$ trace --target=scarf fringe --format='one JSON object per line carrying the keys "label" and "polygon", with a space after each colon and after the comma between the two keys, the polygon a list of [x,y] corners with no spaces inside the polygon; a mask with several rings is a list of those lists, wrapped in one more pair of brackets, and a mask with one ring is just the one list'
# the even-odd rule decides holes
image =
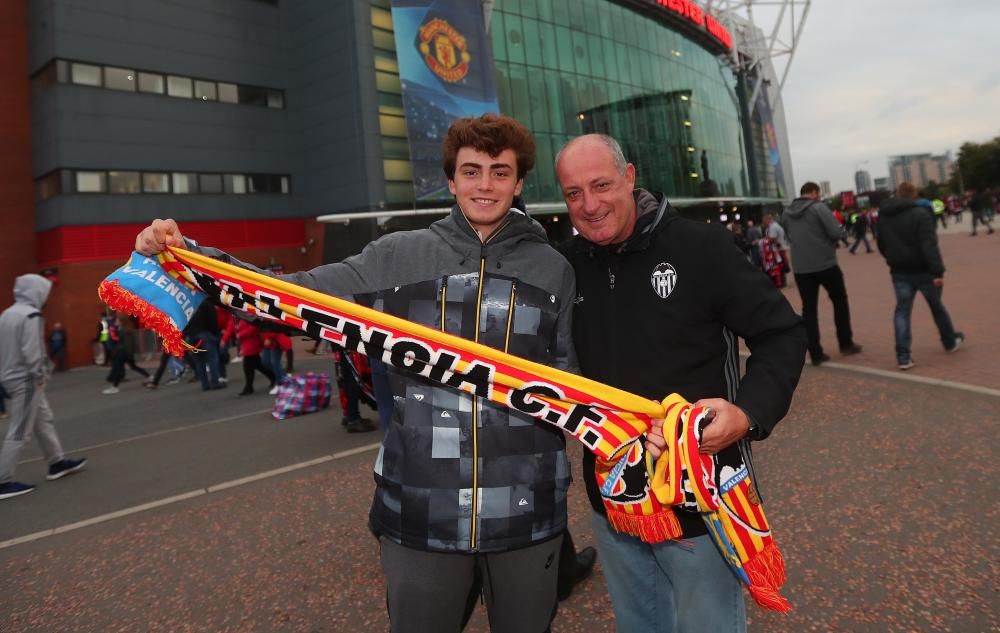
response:
{"label": "scarf fringe", "polygon": [[175,327],[170,319],[165,313],[121,287],[117,280],[110,281],[104,280],[99,285],[98,292],[100,299],[114,311],[137,317],[142,327],[153,330],[162,339],[164,351],[176,357],[182,357],[186,350],[196,349],[184,341],[182,333]]}
{"label": "scarf fringe", "polygon": [[616,531],[637,537],[647,543],[656,543],[680,538],[683,532],[676,515],[669,509],[650,515],[631,514],[610,508],[606,505],[607,517],[609,522]]}
{"label": "scarf fringe", "polygon": [[781,552],[773,540],[742,567],[750,580],[748,591],[756,603],[762,608],[782,613],[788,613],[791,609],[791,605],[778,591],[786,579],[785,564]]}

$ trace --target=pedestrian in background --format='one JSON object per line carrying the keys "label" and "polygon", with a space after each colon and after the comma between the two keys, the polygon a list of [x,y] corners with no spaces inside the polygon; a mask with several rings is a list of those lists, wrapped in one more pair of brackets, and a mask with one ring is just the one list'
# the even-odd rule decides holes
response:
{"label": "pedestrian in background", "polygon": [[883,202],[880,215],[881,229],[878,234],[877,247],[889,265],[896,301],[894,324],[896,357],[899,369],[907,370],[915,366],[911,353],[911,318],[914,299],[918,291],[922,294],[930,307],[942,344],[947,352],[956,352],[964,341],[964,334],[955,330],[950,317],[942,302],[943,280],[945,269],[938,245],[935,218],[916,202],[917,190],[911,183],[903,182],[897,188],[895,197]]}
{"label": "pedestrian in background", "polygon": [[990,216],[995,202],[987,189],[980,189],[973,194],[970,201],[970,206],[972,218],[972,236],[977,236],[977,227],[981,224],[987,226],[988,234],[992,234],[994,230],[991,224]]}
{"label": "pedestrian in background", "polygon": [[119,393],[119,384],[124,380],[126,366],[145,378],[144,384],[150,380],[150,374],[143,368],[136,364],[135,356],[139,346],[139,339],[133,318],[123,314],[119,314],[114,325],[110,329],[111,350],[112,360],[111,369],[106,380],[111,384],[101,392],[106,395],[111,395]]}
{"label": "pedestrian in background", "polygon": [[808,353],[814,367],[830,360],[830,356],[825,353],[821,344],[818,320],[818,299],[821,286],[827,291],[834,308],[834,317],[838,341],[841,354],[849,355],[861,352],[863,347],[854,343],[847,292],[843,274],[837,262],[836,244],[843,236],[843,229],[836,221],[831,210],[820,199],[820,186],[813,182],[807,182],[800,188],[800,196],[789,205],[783,216],[792,248],[791,253],[795,279],[802,304],[802,316],[805,322],[808,339]]}
{"label": "pedestrian in background", "polygon": [[56,371],[65,371],[66,365],[67,335],[60,322],[56,322],[48,335],[49,357]]}
{"label": "pedestrian in background", "polygon": [[223,336],[222,343],[225,344],[234,337],[237,341],[242,358],[245,382],[242,391],[238,394],[242,396],[254,394],[254,380],[255,372],[261,372],[270,382],[268,392],[276,387],[274,372],[264,366],[260,355],[263,348],[263,342],[259,329],[248,321],[234,317]]}
{"label": "pedestrian in background", "polygon": [[82,469],[87,462],[86,458],[74,459],[66,458],[53,423],[53,413],[48,403],[45,390],[50,374],[44,342],[44,320],[41,310],[47,300],[52,283],[36,273],[16,277],[14,289],[15,302],[0,315],[0,383],[11,399],[10,420],[3,446],[0,450],[0,500],[30,493],[36,486],[14,480],[17,461],[23,447],[35,434],[44,457],[49,465],[46,480],[55,480]]}

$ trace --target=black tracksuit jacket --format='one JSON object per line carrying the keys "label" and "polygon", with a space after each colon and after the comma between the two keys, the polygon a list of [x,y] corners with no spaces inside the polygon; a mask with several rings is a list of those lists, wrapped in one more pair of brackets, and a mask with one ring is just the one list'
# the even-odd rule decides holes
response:
{"label": "black tracksuit jacket", "polygon": [[[752,439],[764,440],[787,411],[804,363],[807,339],[800,319],[778,288],[737,249],[732,234],[722,227],[681,218],[658,193],[659,208],[640,214],[634,233],[625,243],[606,247],[595,246],[578,235],[559,247],[573,266],[577,282],[573,334],[582,375],[657,401],[675,391],[691,402],[714,396],[732,401],[747,413],[753,426]],[[594,454],[584,451],[583,476],[592,505],[598,513],[605,513],[594,475]],[[695,513],[677,512],[686,538],[706,533],[703,523]],[[745,375],[740,372],[738,338],[744,339],[751,352]],[[723,450],[740,450],[751,469],[749,443],[745,439]]]}

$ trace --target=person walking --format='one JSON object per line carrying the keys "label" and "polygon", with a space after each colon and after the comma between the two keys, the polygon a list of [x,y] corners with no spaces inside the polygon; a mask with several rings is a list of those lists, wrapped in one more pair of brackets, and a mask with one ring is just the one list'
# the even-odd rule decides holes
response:
{"label": "person walking", "polygon": [[138,350],[139,344],[138,332],[136,331],[134,318],[119,313],[115,324],[110,330],[112,365],[106,381],[112,384],[101,392],[106,395],[112,395],[120,392],[119,384],[124,380],[126,366],[145,378],[144,385],[150,381],[151,377],[148,371],[136,364],[135,355]]}
{"label": "person walking", "polygon": [[988,234],[992,234],[994,230],[992,226],[990,217],[993,206],[995,202],[987,189],[979,189],[972,196],[969,204],[972,218],[972,231],[971,236],[975,236],[978,234],[977,229],[980,224],[984,225],[987,229]]}
{"label": "person walking", "polygon": [[818,300],[820,287],[825,289],[833,305],[837,337],[841,354],[846,355],[856,354],[862,351],[862,346],[854,343],[848,299],[843,274],[837,262],[836,245],[843,235],[843,230],[835,220],[831,211],[820,199],[820,186],[813,182],[807,182],[800,188],[800,196],[791,203],[784,213],[785,226],[791,245],[791,257],[795,280],[802,303],[802,315],[805,322],[808,339],[808,352],[812,365],[817,366],[832,359],[824,351],[821,344],[818,317]]}
{"label": "person walking", "polygon": [[14,480],[17,461],[23,447],[34,435],[48,464],[47,480],[55,480],[84,469],[87,458],[66,458],[53,422],[54,416],[44,391],[51,374],[44,343],[44,319],[41,311],[51,290],[51,282],[40,275],[28,274],[16,277],[14,289],[15,302],[0,315],[0,383],[10,398],[10,418],[5,439],[0,454],[0,499],[7,499],[32,492],[36,486]]}
{"label": "person walking", "polygon": [[[617,141],[609,136],[593,134],[572,139],[557,155],[555,169],[572,224],[579,234],[560,246],[577,275],[573,333],[582,375],[657,401],[672,390],[699,406],[710,406],[717,414],[701,435],[701,452],[750,458],[749,440],[764,440],[787,411],[804,362],[806,341],[801,321],[782,294],[741,254],[724,228],[679,217],[664,196],[635,187],[635,166],[627,162]],[[592,528],[620,633],[744,633],[747,627],[742,585],[723,559],[699,514],[673,508],[683,532],[682,540],[651,543],[617,531],[609,524],[595,476],[595,456],[584,450],[583,475],[592,508]],[[745,376],[740,376],[739,336],[752,351]]]}
{"label": "person walking", "polygon": [[866,249],[866,253],[870,254],[873,250],[868,240],[868,234],[870,223],[870,217],[868,211],[862,211],[857,213],[852,224],[852,230],[854,237],[854,242],[848,250],[853,255],[860,244],[863,242]]}
{"label": "person walking", "polygon": [[930,308],[944,349],[949,353],[957,351],[966,338],[963,333],[956,331],[942,300],[945,269],[937,241],[935,217],[916,203],[917,190],[911,183],[903,182],[898,185],[895,197],[883,202],[880,214],[881,229],[877,239],[877,247],[889,266],[896,299],[894,323],[896,360],[900,370],[908,370],[915,366],[911,353],[911,318],[914,299],[918,292],[923,295]]}
{"label": "person walking", "polygon": [[233,318],[222,338],[222,345],[227,344],[233,337],[237,340],[240,352],[243,359],[243,370],[245,381],[243,389],[239,392],[239,396],[250,395],[254,393],[254,380],[255,372],[261,372],[270,382],[268,389],[269,392],[276,387],[276,378],[273,372],[263,364],[261,357],[263,342],[259,329],[251,323],[243,319]]}
{"label": "person walking", "polygon": [[53,370],[61,372],[66,370],[67,338],[65,330],[60,322],[56,322],[53,327],[48,336],[49,356],[53,366]]}

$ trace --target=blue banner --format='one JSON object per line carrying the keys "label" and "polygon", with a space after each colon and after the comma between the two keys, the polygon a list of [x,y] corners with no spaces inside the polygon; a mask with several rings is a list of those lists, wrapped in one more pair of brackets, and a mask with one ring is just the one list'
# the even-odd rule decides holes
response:
{"label": "blue banner", "polygon": [[776,193],[777,197],[785,197],[784,181],[780,150],[773,121],[773,116],[767,96],[766,88],[762,86],[758,93],[756,108],[760,118],[762,132],[768,162],[771,166],[774,174]]}
{"label": "blue banner", "polygon": [[498,111],[491,45],[485,26],[481,3],[473,0],[392,0],[392,14],[412,166],[416,200],[450,200],[451,196],[441,166],[443,138],[454,119]]}

